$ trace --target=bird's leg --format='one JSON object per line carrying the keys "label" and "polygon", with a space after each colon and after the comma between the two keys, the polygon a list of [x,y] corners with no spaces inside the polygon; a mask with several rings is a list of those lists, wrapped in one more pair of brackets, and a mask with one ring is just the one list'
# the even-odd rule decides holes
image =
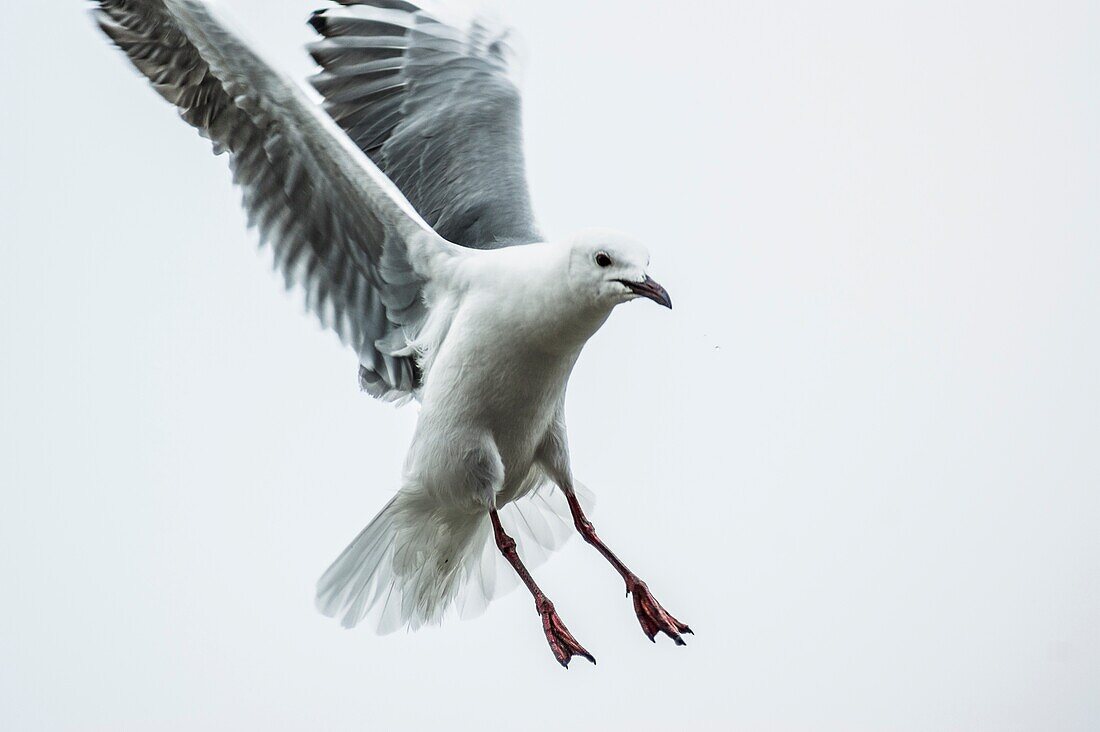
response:
{"label": "bird's leg", "polygon": [[652,595],[645,582],[627,568],[625,564],[610,550],[596,534],[593,525],[584,514],[574,492],[566,489],[565,493],[576,528],[583,538],[608,560],[625,581],[627,594],[632,595],[635,611],[644,633],[654,642],[658,632],[663,632],[678,645],[685,645],[682,634],[694,634],[691,629],[668,613]]}
{"label": "bird's leg", "polygon": [[518,555],[515,541],[503,530],[497,510],[493,509],[490,514],[496,543],[501,552],[515,570],[533,596],[537,610],[542,618],[543,629],[553,654],[560,664],[567,668],[572,656],[584,657],[594,664],[595,658],[576,641],[555,611],[553,604],[540,589]]}

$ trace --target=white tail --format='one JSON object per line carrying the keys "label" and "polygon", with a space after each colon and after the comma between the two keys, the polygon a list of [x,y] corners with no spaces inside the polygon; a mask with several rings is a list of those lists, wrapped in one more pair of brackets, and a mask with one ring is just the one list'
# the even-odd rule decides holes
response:
{"label": "white tail", "polygon": [[[517,586],[516,574],[497,552],[487,514],[477,515],[445,511],[418,492],[402,490],[384,507],[323,574],[318,583],[316,603],[323,614],[341,618],[342,626],[351,628],[368,616],[378,633],[389,633],[404,626],[414,630],[428,623],[439,623],[452,603],[457,605],[461,617],[472,617],[482,612],[490,601]],[[559,488],[544,480],[532,492],[500,509],[502,525],[516,541],[521,557],[529,567],[540,564],[574,532],[568,505]],[[587,511],[592,502],[590,492],[578,485],[578,496]]]}

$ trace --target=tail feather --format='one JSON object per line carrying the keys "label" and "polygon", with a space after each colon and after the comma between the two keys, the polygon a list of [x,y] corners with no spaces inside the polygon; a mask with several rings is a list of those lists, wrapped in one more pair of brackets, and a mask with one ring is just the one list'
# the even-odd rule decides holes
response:
{"label": "tail feather", "polygon": [[[350,628],[368,618],[378,633],[388,633],[404,627],[414,630],[426,624],[439,623],[453,604],[464,619],[481,614],[490,602],[518,585],[518,578],[497,551],[487,515],[447,513],[414,492],[402,491],[390,501],[327,569],[318,582],[316,605],[323,614],[341,619],[342,626]],[[501,508],[500,517],[506,531],[516,539],[518,550],[529,568],[539,565],[574,532],[566,498],[554,485],[543,479],[527,495]],[[587,511],[592,503],[591,492],[578,485],[578,496]]]}
{"label": "tail feather", "polygon": [[395,519],[396,515],[395,496],[356,537],[329,567],[319,580],[316,600],[318,609],[326,615],[334,617],[342,612],[345,628],[355,624],[354,618],[363,617],[372,596],[377,596],[381,583],[377,581],[380,568],[387,564],[386,554],[391,551],[396,530]]}

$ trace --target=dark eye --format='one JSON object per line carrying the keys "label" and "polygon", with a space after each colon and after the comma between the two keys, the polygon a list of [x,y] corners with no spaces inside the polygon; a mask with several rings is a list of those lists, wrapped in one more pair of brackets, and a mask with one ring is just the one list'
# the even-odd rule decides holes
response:
{"label": "dark eye", "polygon": [[595,261],[598,266],[603,267],[609,267],[612,263],[612,259],[606,252],[600,251],[595,256]]}

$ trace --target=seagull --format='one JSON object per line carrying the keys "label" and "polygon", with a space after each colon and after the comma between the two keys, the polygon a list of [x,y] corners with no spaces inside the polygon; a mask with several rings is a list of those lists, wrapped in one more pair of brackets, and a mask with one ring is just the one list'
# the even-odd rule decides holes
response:
{"label": "seagull", "polygon": [[564,408],[568,379],[583,347],[619,304],[642,298],[671,309],[669,293],[648,274],[649,254],[634,238],[608,229],[589,229],[560,240],[547,240],[536,227],[525,180],[519,95],[509,31],[479,14],[455,23],[405,0],[342,0],[314,13],[309,22],[321,37],[308,50],[320,68],[309,91],[275,71],[202,0],[91,0],[94,21],[162,97],[228,160],[250,222],[271,249],[288,288],[300,288],[311,311],[358,354],[360,389],[384,401],[419,401],[418,419],[397,492],[324,573],[317,585],[317,607],[349,628],[367,619],[381,633],[439,623],[450,609],[472,615],[519,580],[530,590],[551,652],[564,667],[575,657],[596,660],[573,636],[528,569],[575,529],[622,577],[643,631],[652,642],[662,632],[680,646],[691,629],[666,611],[643,582],[600,539],[587,515],[591,496],[571,472]]}

